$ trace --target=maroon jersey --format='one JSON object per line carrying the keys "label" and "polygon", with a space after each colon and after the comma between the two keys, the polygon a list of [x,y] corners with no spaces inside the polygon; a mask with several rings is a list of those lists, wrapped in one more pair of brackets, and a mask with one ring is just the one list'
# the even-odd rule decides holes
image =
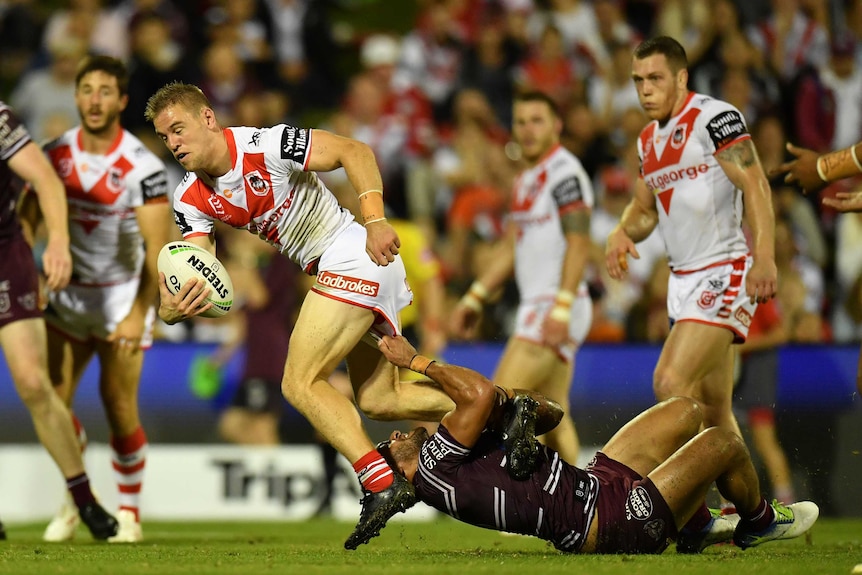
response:
{"label": "maroon jersey", "polygon": [[31,140],[29,133],[14,113],[4,102],[0,101],[0,241],[8,239],[20,233],[20,225],[16,213],[16,204],[22,188],[20,179],[14,174],[7,162]]}
{"label": "maroon jersey", "polygon": [[461,521],[480,527],[535,536],[551,542],[561,551],[576,552],[581,548],[594,516],[599,483],[594,477],[562,460],[556,452],[543,447],[537,469],[527,481],[512,480],[505,467],[505,453],[498,437],[485,431],[472,449],[463,446],[442,426],[421,446],[418,469],[413,480],[418,498],[427,504]]}

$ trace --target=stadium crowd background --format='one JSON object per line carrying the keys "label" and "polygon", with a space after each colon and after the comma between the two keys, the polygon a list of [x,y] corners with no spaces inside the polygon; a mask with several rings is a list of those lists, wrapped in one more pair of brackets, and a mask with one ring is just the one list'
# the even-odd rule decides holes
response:
{"label": "stadium crowd background", "polygon": [[[461,295],[501,231],[511,182],[518,169],[517,148],[507,144],[512,93],[526,87],[547,91],[559,103],[565,121],[564,144],[582,160],[594,182],[599,202],[593,218],[596,264],[590,272],[596,314],[589,341],[661,341],[668,330],[664,310],[666,273],[660,241],[648,241],[627,283],[611,282],[602,266],[603,242],[630,196],[638,165],[634,141],[644,122],[630,77],[630,52],[636,42],[654,34],[670,34],[685,43],[691,63],[691,88],[731,102],[744,112],[767,171],[783,161],[785,141],[824,151],[844,147],[862,138],[862,2],[855,0],[473,0],[231,0],[187,2],[164,0],[74,0],[47,2],[8,0],[0,3],[0,95],[18,111],[37,140],[50,139],[77,122],[72,94],[75,64],[87,51],[121,57],[131,68],[130,102],[122,120],[164,158],[166,152],[142,117],[146,98],[166,82],[177,79],[199,84],[212,101],[224,125],[270,125],[281,121],[326,128],[372,144],[384,174],[387,202],[393,214],[421,224],[441,262],[444,282],[451,297]],[[862,233],[862,217],[822,210],[818,201],[774,181],[781,311],[791,342],[854,342],[862,332],[862,251],[855,248]],[[517,294],[509,289],[485,326],[485,338],[504,340]],[[344,182],[336,176],[330,184],[344,198]],[[178,178],[180,168],[168,155],[164,160]],[[859,181],[844,181],[834,187],[855,186]]]}

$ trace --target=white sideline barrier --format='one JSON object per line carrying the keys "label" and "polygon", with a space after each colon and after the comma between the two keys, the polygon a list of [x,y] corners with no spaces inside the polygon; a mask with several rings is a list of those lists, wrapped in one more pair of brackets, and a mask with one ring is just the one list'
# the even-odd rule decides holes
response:
{"label": "white sideline barrier", "polygon": [[[316,446],[285,446],[269,448],[223,445],[151,445],[147,456],[141,505],[143,520],[254,520],[295,521],[307,519],[315,512],[322,496],[321,487],[323,468],[319,450]],[[7,523],[46,520],[55,514],[66,491],[57,468],[41,445],[0,445],[0,493],[8,494],[0,502],[0,518]],[[88,473],[100,499],[109,510],[116,508],[116,488],[112,473],[110,450],[106,444],[90,444],[84,457]],[[347,521],[357,521],[360,510],[358,493],[351,492],[352,485],[358,487],[354,472],[346,460],[339,456],[339,464],[346,473],[336,476],[332,510],[334,517]],[[393,520],[422,521],[433,519],[437,512],[421,503]]]}

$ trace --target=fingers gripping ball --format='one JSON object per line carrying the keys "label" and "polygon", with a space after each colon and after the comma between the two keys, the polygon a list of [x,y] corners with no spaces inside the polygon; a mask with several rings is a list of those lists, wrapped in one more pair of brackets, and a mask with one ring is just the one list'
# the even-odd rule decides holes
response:
{"label": "fingers gripping ball", "polygon": [[161,250],[158,257],[158,270],[165,274],[167,286],[170,292],[175,295],[180,291],[185,282],[195,277],[203,279],[211,291],[210,297],[206,300],[213,304],[212,308],[200,315],[204,317],[216,318],[224,316],[231,309],[234,298],[234,291],[231,279],[223,265],[216,257],[204,249],[189,242],[176,241],[166,244]]}

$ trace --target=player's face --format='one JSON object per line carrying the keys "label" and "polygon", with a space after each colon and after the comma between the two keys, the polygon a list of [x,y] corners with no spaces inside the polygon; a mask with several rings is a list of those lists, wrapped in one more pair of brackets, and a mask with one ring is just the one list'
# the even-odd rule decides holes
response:
{"label": "player's face", "polygon": [[156,116],[153,122],[156,133],[162,140],[176,159],[186,171],[191,172],[199,170],[206,170],[210,163],[209,154],[212,132],[208,126],[205,110],[196,113],[180,103],[166,107]]}
{"label": "player's face", "polygon": [[390,436],[389,448],[394,460],[401,464],[414,459],[418,456],[421,446],[429,437],[427,429],[423,427],[418,427],[405,435],[398,431],[394,431]]}
{"label": "player's face", "polygon": [[687,73],[684,69],[674,73],[663,54],[655,54],[642,59],[632,58],[632,75],[641,105],[648,117],[661,122],[670,118],[686,87]]}
{"label": "player's face", "polygon": [[513,109],[513,134],[515,141],[519,144],[524,159],[531,163],[538,161],[558,142],[561,129],[561,122],[545,102],[537,101],[528,101],[524,102],[516,102]]}
{"label": "player's face", "polygon": [[85,131],[96,134],[102,133],[117,126],[119,122],[119,115],[126,106],[129,97],[120,94],[117,78],[103,71],[96,70],[88,73],[82,77],[76,88],[75,95],[76,104],[82,125]]}

